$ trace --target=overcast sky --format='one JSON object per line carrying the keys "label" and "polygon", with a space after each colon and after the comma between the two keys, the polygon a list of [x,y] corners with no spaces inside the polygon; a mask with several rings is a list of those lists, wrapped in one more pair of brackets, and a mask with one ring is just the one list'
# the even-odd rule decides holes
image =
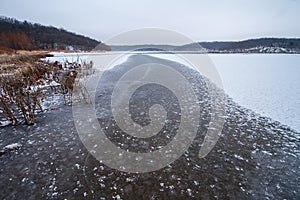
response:
{"label": "overcast sky", "polygon": [[51,25],[85,35],[103,41],[117,34],[134,29],[149,27],[164,28],[176,31],[185,35],[196,41],[227,40],[238,40],[261,37],[300,37],[300,27],[299,23],[300,15],[300,0],[251,0],[247,1],[241,0],[209,0],[205,1],[197,0],[84,0],[49,0],[45,1],[41,0],[1,0],[0,7],[0,15],[17,18],[22,21],[25,20],[46,25]]}

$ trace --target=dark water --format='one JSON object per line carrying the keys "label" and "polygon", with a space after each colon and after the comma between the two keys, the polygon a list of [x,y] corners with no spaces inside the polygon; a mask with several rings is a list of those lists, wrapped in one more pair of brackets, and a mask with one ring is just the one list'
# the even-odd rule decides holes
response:
{"label": "dark water", "polygon": [[[221,136],[213,150],[205,158],[199,159],[198,153],[205,131],[205,121],[190,148],[179,159],[162,169],[154,172],[138,174],[121,172],[110,168],[102,164],[90,155],[81,142],[75,128],[72,113],[72,107],[61,105],[59,110],[53,110],[39,114],[35,126],[20,126],[14,127],[8,126],[0,129],[0,147],[17,142],[22,145],[21,149],[7,152],[0,157],[1,163],[0,175],[1,199],[97,199],[187,199],[191,198],[235,199],[299,199],[300,195],[299,181],[300,177],[300,147],[299,134],[278,122],[258,115],[249,110],[241,107],[227,98],[226,103],[226,111],[225,122]],[[98,113],[101,120],[111,121],[110,111],[102,115]],[[110,92],[103,92],[103,96],[98,100],[105,105],[105,98],[109,99]],[[209,108],[203,115],[203,119],[209,119]],[[122,135],[110,138],[117,141]],[[145,57],[137,57],[138,60],[143,61]]]}

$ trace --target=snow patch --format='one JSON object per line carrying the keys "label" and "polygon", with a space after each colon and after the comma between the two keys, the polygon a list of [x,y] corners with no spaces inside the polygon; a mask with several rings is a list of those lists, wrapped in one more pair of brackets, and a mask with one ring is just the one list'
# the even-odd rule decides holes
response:
{"label": "snow patch", "polygon": [[3,148],[6,150],[16,150],[20,149],[22,145],[18,143],[14,143],[7,145]]}

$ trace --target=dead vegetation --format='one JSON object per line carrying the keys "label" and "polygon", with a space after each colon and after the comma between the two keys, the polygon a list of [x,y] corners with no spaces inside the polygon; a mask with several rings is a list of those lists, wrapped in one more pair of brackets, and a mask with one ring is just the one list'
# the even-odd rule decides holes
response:
{"label": "dead vegetation", "polygon": [[1,55],[0,62],[0,112],[1,118],[4,118],[9,121],[13,125],[17,125],[20,123],[20,119],[29,125],[34,124],[35,115],[37,111],[43,111],[42,100],[47,98],[46,92],[57,92],[64,96],[64,104],[71,104],[72,100],[71,96],[74,88],[81,90],[82,97],[88,102],[89,102],[88,94],[84,87],[81,85],[80,81],[76,81],[78,77],[83,77],[93,73],[93,63],[79,62],[79,60],[76,62],[66,62],[62,64],[57,62],[52,63],[41,59],[45,57],[45,54],[36,54],[32,55],[22,54],[14,54],[10,56],[5,56]]}

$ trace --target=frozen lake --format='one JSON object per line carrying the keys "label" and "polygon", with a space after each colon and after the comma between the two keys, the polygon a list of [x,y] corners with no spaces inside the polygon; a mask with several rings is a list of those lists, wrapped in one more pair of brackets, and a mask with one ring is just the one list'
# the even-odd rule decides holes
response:
{"label": "frozen lake", "polygon": [[[260,114],[271,118],[284,124],[289,126],[293,129],[300,131],[300,55],[296,54],[209,54],[210,59],[212,60],[220,75],[225,92],[237,103]],[[176,55],[153,55],[159,57],[173,59],[184,64],[188,64],[178,59]]]}
{"label": "frozen lake", "polygon": [[[151,56],[132,56],[122,64],[108,71],[103,77],[97,94],[96,108],[100,108],[97,118],[109,140],[119,147],[134,152],[147,152],[160,148],[175,138],[174,133],[181,115],[178,111],[178,103],[173,102],[177,98],[162,98],[161,104],[165,106],[170,114],[165,122],[166,128],[153,137],[147,138],[133,138],[118,127],[112,119],[110,110],[112,86],[115,86],[116,80],[138,64],[159,61],[173,67],[189,80],[200,100],[197,105],[203,109],[201,113],[196,136],[189,148],[182,156],[172,163],[158,170],[147,173],[126,173],[112,168],[97,160],[91,154],[94,149],[88,151],[75,125],[79,123],[74,118],[74,110],[69,106],[62,104],[62,96],[49,97],[57,108],[36,115],[36,124],[29,126],[7,126],[0,129],[0,148],[5,149],[11,149],[16,145],[20,146],[18,150],[8,150],[1,156],[0,185],[3,190],[0,195],[0,199],[81,199],[85,197],[89,199],[133,199],[140,198],[153,199],[157,198],[172,199],[208,199],[212,198],[231,199],[299,199],[300,190],[299,185],[299,133],[271,119],[260,116],[226,98],[226,115],[222,116],[225,120],[220,137],[211,152],[203,159],[198,156],[202,146],[203,139],[210,127],[206,124],[211,121],[212,111],[210,102],[207,97],[218,97],[224,93],[215,89],[215,96],[208,96],[203,77],[189,68],[177,63],[152,58]],[[257,87],[254,80],[263,80],[270,72],[265,69],[265,76],[260,75],[253,79],[249,71],[241,70],[246,76],[237,75],[238,66],[229,68],[235,63],[247,62],[248,66],[258,60],[259,55],[211,55],[212,59],[221,73],[225,89],[236,101],[235,93],[242,95],[236,88],[247,90],[241,82],[248,80],[248,86]],[[166,90],[154,90],[145,90],[134,97],[130,104],[135,108],[142,108],[133,110],[132,116],[137,116],[140,123],[147,122],[147,116],[138,111],[149,112],[148,104],[143,104],[145,95],[149,94],[153,97],[158,99],[162,96],[170,97]],[[94,55],[102,60],[109,62],[108,57],[114,53]],[[261,63],[267,63],[266,58],[273,60],[272,55],[262,55]],[[76,53],[68,56],[69,61],[78,59]],[[50,59],[65,59],[66,55],[62,54]],[[110,157],[118,161],[123,154],[118,154]],[[154,56],[173,57],[177,61],[176,55],[159,55]],[[287,59],[290,55],[274,55],[274,58],[282,56]],[[270,80],[276,81],[285,79],[276,79],[274,74]],[[83,112],[83,118],[89,121],[89,117]],[[164,154],[167,159],[174,154]],[[273,109],[277,109],[282,105],[274,105]],[[150,99],[149,106],[156,102]],[[84,131],[89,137],[91,132]],[[141,163],[137,159],[133,164]],[[242,99],[250,100],[245,95]],[[86,54],[79,58],[90,56]],[[119,104],[123,110],[124,104]],[[295,71],[291,75],[297,76]],[[231,95],[230,88],[234,89]],[[266,92],[268,87],[264,85]]]}
{"label": "frozen lake", "polygon": [[[300,55],[296,54],[209,54],[210,59],[212,60],[221,78],[224,90],[235,102],[264,116],[269,117],[286,125],[299,132],[300,130]],[[91,54],[55,54],[54,60],[61,60],[63,59],[76,60],[78,55],[82,58],[88,58]],[[179,55],[161,54],[149,54],[152,56],[170,59],[177,62],[187,64]],[[106,58],[115,53],[106,53],[104,54],[92,54]],[[128,56],[128,55],[120,57],[118,62],[124,62]],[[190,55],[195,57],[200,55]]]}
{"label": "frozen lake", "polygon": [[272,54],[250,54],[246,55],[240,54],[231,54],[229,55],[215,54],[210,56],[218,70],[223,82],[224,89],[237,103],[258,113],[264,116],[267,116],[289,126],[295,130],[300,131],[300,55]]}

